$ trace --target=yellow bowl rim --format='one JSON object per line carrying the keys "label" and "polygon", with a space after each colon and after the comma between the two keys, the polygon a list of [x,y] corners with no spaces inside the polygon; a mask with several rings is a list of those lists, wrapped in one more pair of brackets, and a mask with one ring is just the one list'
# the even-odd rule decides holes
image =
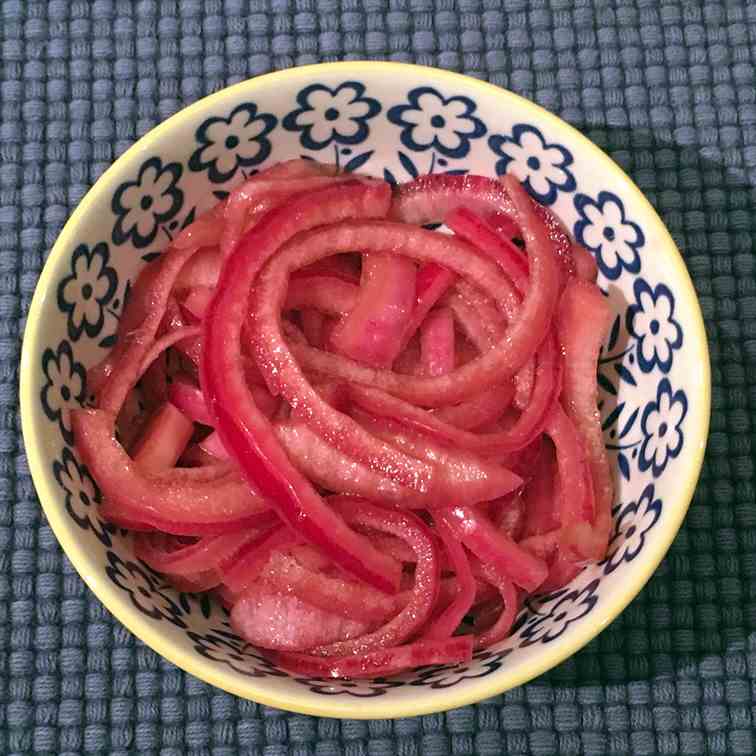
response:
{"label": "yellow bowl rim", "polygon": [[[22,429],[30,471],[45,515],[64,551],[84,581],[106,608],[142,642],[183,670],[223,690],[261,704],[313,716],[360,719],[403,718],[443,711],[478,702],[529,682],[573,655],[601,632],[637,596],[663,559],[680,527],[692,498],[702,466],[710,418],[711,382],[708,346],[703,319],[690,275],[672,237],[649,201],[620,167],[608,155],[575,128],[542,107],[510,91],[475,78],[437,68],[397,62],[347,61],[309,65],[273,72],[234,84],[199,100],[166,119],[134,143],[99,178],[71,214],[48,256],[33,295],[24,334],[19,374]],[[702,353],[703,396],[696,398],[706,406],[699,424],[690,440],[696,451],[685,480],[681,482],[679,498],[666,525],[666,537],[655,542],[653,550],[644,555],[643,568],[634,583],[615,592],[600,624],[587,623],[563,642],[547,647],[533,664],[515,676],[491,675],[457,692],[450,687],[440,708],[435,697],[429,705],[421,695],[410,702],[393,703],[389,696],[373,699],[321,700],[314,694],[268,694],[264,682],[251,677],[243,682],[225,673],[218,664],[170,644],[156,626],[129,609],[105,575],[88,573],[80,543],[70,534],[63,508],[45,505],[60,496],[47,483],[44,456],[32,423],[34,396],[29,379],[38,350],[39,325],[45,293],[54,285],[54,260],[70,250],[79,226],[91,206],[113,183],[124,167],[182,121],[189,120],[212,105],[247,89],[252,84],[287,84],[290,79],[308,74],[313,77],[340,69],[354,75],[379,73],[399,75],[405,71],[422,72],[451,86],[458,85],[516,102],[518,107],[563,132],[608,165],[608,170],[635,192],[635,200],[644,211],[644,223],[653,225],[664,243],[662,248],[672,266],[681,295],[688,299],[696,318],[685,326]]]}

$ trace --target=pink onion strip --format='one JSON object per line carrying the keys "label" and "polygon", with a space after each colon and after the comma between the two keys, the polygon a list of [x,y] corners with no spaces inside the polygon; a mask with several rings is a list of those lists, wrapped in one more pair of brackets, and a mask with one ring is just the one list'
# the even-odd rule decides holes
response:
{"label": "pink onion strip", "polygon": [[397,564],[375,550],[368,541],[347,527],[342,520],[317,494],[310,483],[293,467],[274,435],[267,420],[256,406],[247,388],[239,346],[251,286],[264,264],[294,235],[311,227],[355,217],[380,216],[386,212],[389,199],[388,188],[383,184],[350,182],[316,194],[293,200],[287,207],[270,212],[241,242],[225,264],[216,294],[205,317],[201,374],[203,391],[224,445],[238,463],[248,482],[257,485],[272,502],[281,517],[310,541],[319,545],[341,566],[379,589],[391,592],[398,587],[399,573]]}

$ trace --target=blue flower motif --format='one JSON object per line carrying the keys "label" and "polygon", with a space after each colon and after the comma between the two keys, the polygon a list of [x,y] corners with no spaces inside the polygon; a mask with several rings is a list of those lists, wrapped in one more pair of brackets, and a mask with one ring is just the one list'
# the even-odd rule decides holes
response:
{"label": "blue flower motif", "polygon": [[276,116],[266,113],[258,113],[256,103],[243,103],[230,112],[228,118],[218,117],[209,118],[200,125],[196,132],[196,140],[201,145],[192,155],[189,161],[189,168],[196,172],[207,170],[210,180],[214,183],[222,183],[231,179],[240,167],[248,168],[262,163],[271,154],[271,144],[267,136],[273,129],[277,122]]}
{"label": "blue flower motif", "polygon": [[[582,588],[560,591],[541,600],[536,599],[537,604],[529,603],[532,613],[526,616],[523,628],[520,632],[521,642],[519,647],[526,647],[538,643],[548,643],[562,636],[570,625],[586,616],[594,607],[598,601],[598,597],[595,592],[600,583],[599,579],[595,579]],[[543,609],[551,605],[545,612]]]}
{"label": "blue flower motif", "polygon": [[145,615],[157,620],[165,619],[180,628],[186,629],[187,625],[182,618],[182,609],[159,587],[159,581],[153,577],[140,565],[131,561],[125,561],[112,551],[107,552],[108,563],[106,573],[110,580],[119,588],[129,594],[132,604]]}
{"label": "blue flower motif", "polygon": [[100,490],[85,465],[79,463],[76,457],[68,447],[64,447],[61,459],[53,461],[53,473],[58,483],[65,492],[65,506],[68,513],[82,530],[91,530],[100,541],[107,547],[112,545],[111,535],[115,533],[117,529],[113,525],[102,520],[96,513],[97,506],[102,500]]}
{"label": "blue flower motif", "polygon": [[418,151],[434,149],[446,157],[455,159],[464,157],[469,153],[471,140],[482,137],[486,132],[486,128],[482,121],[473,115],[477,105],[470,99],[464,96],[453,96],[446,98],[432,87],[420,87],[410,91],[408,95],[409,104],[394,106],[388,112],[387,116],[389,121],[402,128],[401,141],[409,150]]}
{"label": "blue flower motif", "polygon": [[84,367],[74,359],[70,342],[63,340],[55,351],[47,347],[42,356],[42,369],[46,379],[40,393],[43,410],[50,421],[57,422],[64,440],[69,444],[73,444],[74,438],[69,416],[70,407],[74,403],[83,404],[85,398],[86,378]]}
{"label": "blue flower motif", "polygon": [[121,184],[113,196],[111,207],[117,218],[112,234],[112,239],[115,244],[122,244],[130,239],[136,248],[143,248],[151,244],[156,238],[160,225],[174,217],[183,204],[183,192],[176,186],[183,170],[181,164],[175,162],[164,165],[159,157],[153,157],[142,163],[137,180]]}
{"label": "blue flower motif", "polygon": [[405,682],[380,678],[372,680],[354,680],[356,681],[311,677],[295,678],[295,682],[307,686],[311,692],[327,696],[343,695],[348,697],[361,698],[371,698],[384,695],[390,690],[404,686]]}
{"label": "blue flower motif", "polygon": [[104,309],[116,292],[118,280],[115,269],[109,266],[109,251],[106,242],[99,242],[91,249],[85,244],[80,244],[74,251],[71,262],[71,273],[62,279],[57,290],[57,300],[59,309],[68,315],[67,326],[69,338],[73,341],[78,340],[84,332],[90,339],[98,335],[102,329],[105,321]]}
{"label": "blue flower motif", "polygon": [[365,95],[365,87],[361,82],[347,81],[332,89],[322,84],[313,84],[300,91],[296,98],[300,108],[287,114],[282,122],[285,129],[290,131],[301,132],[300,141],[304,148],[318,150],[328,147],[332,143],[344,145],[356,145],[366,140],[369,134],[369,127],[367,122],[380,112],[381,106],[378,101]]}
{"label": "blue flower motif", "polygon": [[673,392],[669,381],[665,376],[658,385],[656,401],[650,401],[644,409],[641,419],[641,428],[644,436],[639,455],[639,468],[643,472],[651,468],[655,478],[662,473],[670,459],[678,456],[683,446],[684,438],[681,425],[687,413],[688,403],[685,392],[681,390]]}
{"label": "blue flower motif", "polygon": [[513,128],[512,136],[492,135],[489,139],[489,145],[492,151],[502,158],[497,161],[495,169],[499,176],[509,172],[516,176],[540,203],[548,205],[555,203],[559,191],[572,192],[576,187],[575,179],[568,167],[573,163],[573,155],[564,147],[555,143],[547,143],[539,129],[527,124],[518,124]]}
{"label": "blue flower motif", "polygon": [[624,562],[632,562],[644,547],[647,534],[660,518],[662,509],[662,500],[655,498],[655,489],[653,484],[648,484],[636,502],[631,502],[625,506],[619,505],[614,512],[614,529],[610,542],[604,572],[608,575]]}
{"label": "blue flower motif", "polygon": [[640,227],[626,217],[624,205],[616,195],[608,191],[601,191],[595,201],[585,194],[576,194],[574,204],[580,217],[575,226],[575,234],[577,241],[594,253],[600,272],[609,280],[616,280],[624,270],[636,275],[640,270],[641,264],[639,250],[645,242],[645,237]]}
{"label": "blue flower motif", "polygon": [[683,342],[683,334],[681,326],[674,317],[675,300],[673,294],[665,284],[660,283],[654,289],[644,280],[638,277],[634,284],[635,303],[628,307],[626,318],[627,329],[637,340],[637,358],[642,371],[648,373],[658,366],[662,372],[668,373],[671,368],[674,350],[679,349]]}
{"label": "blue flower motif", "polygon": [[498,652],[487,650],[474,653],[471,663],[464,663],[428,666],[419,670],[416,678],[408,684],[415,686],[427,686],[433,689],[443,689],[457,685],[465,680],[481,678],[492,674],[500,669],[503,665],[503,660],[514,651],[511,647]]}
{"label": "blue flower motif", "polygon": [[187,633],[194,644],[194,649],[201,655],[210,660],[224,664],[233,670],[243,675],[255,678],[274,677],[290,677],[287,673],[279,669],[251,646],[243,641],[235,635],[218,628],[203,635],[191,631]]}

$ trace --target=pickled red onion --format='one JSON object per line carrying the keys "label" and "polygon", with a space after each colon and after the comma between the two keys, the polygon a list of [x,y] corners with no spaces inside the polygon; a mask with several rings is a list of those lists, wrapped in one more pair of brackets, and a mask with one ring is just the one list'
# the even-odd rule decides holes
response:
{"label": "pickled red onion", "polygon": [[[96,395],[96,409],[71,412],[78,450],[104,495],[99,514],[135,531],[136,555],[186,591],[214,590],[231,612],[233,626],[246,640],[269,650],[275,662],[300,674],[357,677],[393,674],[416,664],[469,661],[472,650],[498,643],[509,634],[524,592],[554,590],[606,552],[613,490],[598,420],[595,371],[601,340],[611,320],[606,301],[594,283],[597,268],[589,252],[574,244],[556,216],[530,198],[513,177],[428,176],[392,191],[382,182],[341,175],[336,168],[296,159],[261,171],[183,230],[161,257],[141,272],[120,322],[117,346],[87,375]],[[445,220],[452,236],[418,227]],[[476,635],[455,637],[472,615]],[[130,457],[117,438],[129,438]]]}

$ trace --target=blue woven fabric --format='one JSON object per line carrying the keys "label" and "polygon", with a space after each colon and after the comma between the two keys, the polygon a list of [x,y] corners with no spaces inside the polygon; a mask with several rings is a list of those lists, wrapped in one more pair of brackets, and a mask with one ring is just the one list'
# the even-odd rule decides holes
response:
{"label": "blue woven fabric", "polygon": [[[0,5],[0,595],[0,754],[262,754],[269,756],[528,754],[751,754],[755,751],[756,681],[756,512],[753,447],[756,400],[756,259],[753,252],[756,161],[756,6],[745,0],[593,0],[143,0],[1,0]],[[535,682],[484,703],[439,715],[389,722],[330,721],[286,714],[223,694],[163,662],[108,615],[71,568],[41,514],[24,458],[17,409],[17,363],[24,318],[44,257],[73,207],[112,160],[158,122],[201,96],[249,76],[298,64],[365,57],[432,64],[488,79],[537,101],[583,130],[623,166],[657,206],[685,255],[702,303],[713,353],[713,426],[706,463],[691,512],[667,559],[642,594],[607,631],[572,659]]]}

